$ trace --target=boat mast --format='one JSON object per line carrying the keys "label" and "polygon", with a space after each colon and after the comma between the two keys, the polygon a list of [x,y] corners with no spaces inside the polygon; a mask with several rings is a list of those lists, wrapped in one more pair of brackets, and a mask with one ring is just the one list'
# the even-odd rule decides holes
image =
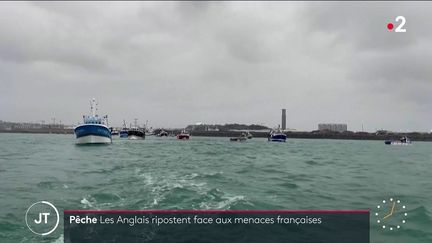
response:
{"label": "boat mast", "polygon": [[96,106],[97,105],[96,103],[96,99],[94,98],[92,98],[91,103],[91,114],[94,118],[96,115],[96,108],[97,110]]}

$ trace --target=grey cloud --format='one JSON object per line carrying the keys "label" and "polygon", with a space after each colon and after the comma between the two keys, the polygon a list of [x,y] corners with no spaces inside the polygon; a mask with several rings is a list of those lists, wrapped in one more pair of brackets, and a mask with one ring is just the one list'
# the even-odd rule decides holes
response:
{"label": "grey cloud", "polygon": [[[363,122],[370,129],[385,127],[389,129],[430,130],[431,113],[427,112],[427,103],[431,103],[428,61],[431,57],[429,13],[432,7],[429,3],[351,3],[243,2],[60,2],[4,3],[0,4],[0,65],[0,85],[8,88],[0,90],[0,120],[47,120],[55,116],[67,123],[76,123],[88,109],[88,101],[92,96],[100,99],[100,111],[109,114],[113,123],[119,126],[124,118],[129,121],[136,117],[143,123],[148,119],[153,126],[179,127],[199,121],[213,123],[237,122],[265,124],[271,126],[279,124],[280,108],[288,108],[288,125],[293,128],[311,130],[320,122],[347,122],[350,129],[359,130]],[[398,15],[406,15],[408,33],[396,34],[385,29],[385,24]],[[401,112],[408,117],[415,117],[417,121],[399,116]]]}
{"label": "grey cloud", "polygon": [[[406,2],[396,4],[392,2],[366,3],[339,3],[331,3],[311,4],[306,10],[309,14],[308,22],[309,28],[318,31],[324,30],[335,35],[339,44],[344,43],[355,48],[345,66],[349,71],[348,78],[355,81],[360,91],[379,96],[386,95],[389,99],[383,102],[393,103],[396,109],[403,103],[410,105],[412,111],[421,106],[423,113],[432,100],[429,95],[432,90],[430,83],[431,72],[427,64],[431,57],[431,50],[428,43],[430,39],[430,26],[428,18],[432,5],[427,2],[414,4]],[[386,23],[394,22],[395,16],[403,15],[407,20],[406,26],[407,33],[397,33],[386,31]],[[407,113],[411,113],[410,108]]]}

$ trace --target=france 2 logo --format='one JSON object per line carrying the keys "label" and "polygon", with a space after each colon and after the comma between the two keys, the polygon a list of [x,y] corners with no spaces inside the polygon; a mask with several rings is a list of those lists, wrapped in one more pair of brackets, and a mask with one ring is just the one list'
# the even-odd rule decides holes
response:
{"label": "france 2 logo", "polygon": [[[399,24],[398,25],[395,29],[394,32],[401,33],[405,33],[407,29],[403,28],[406,23],[406,18],[403,16],[398,16],[395,18],[395,22]],[[394,26],[395,25],[391,22],[387,24],[387,29],[391,31],[393,30]]]}

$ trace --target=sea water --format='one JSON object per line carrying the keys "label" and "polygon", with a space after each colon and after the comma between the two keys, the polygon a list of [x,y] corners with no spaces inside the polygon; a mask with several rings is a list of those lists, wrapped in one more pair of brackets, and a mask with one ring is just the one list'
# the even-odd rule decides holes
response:
{"label": "sea water", "polygon": [[[46,237],[37,236],[27,229],[24,218],[26,210],[32,203],[43,200],[53,203],[60,210],[61,218],[63,209],[246,209],[371,209],[371,242],[416,243],[432,243],[432,143],[414,142],[412,146],[389,146],[380,141],[329,140],[321,139],[288,139],[286,143],[272,143],[264,139],[256,138],[243,142],[230,142],[228,138],[194,137],[186,141],[163,137],[148,137],[144,140],[132,141],[114,138],[112,144],[103,146],[77,146],[73,135],[35,134],[0,134],[0,242],[63,242],[62,221],[56,232]],[[376,222],[374,213],[381,202],[390,198],[400,200],[406,207],[406,222],[401,229],[392,231],[384,230]]]}

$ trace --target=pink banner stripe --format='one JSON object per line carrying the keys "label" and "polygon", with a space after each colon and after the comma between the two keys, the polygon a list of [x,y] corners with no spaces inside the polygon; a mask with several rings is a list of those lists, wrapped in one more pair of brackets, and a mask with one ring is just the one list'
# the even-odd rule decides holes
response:
{"label": "pink banner stripe", "polygon": [[83,213],[141,213],[309,213],[313,214],[324,213],[370,213],[370,210],[64,210],[64,214]]}

